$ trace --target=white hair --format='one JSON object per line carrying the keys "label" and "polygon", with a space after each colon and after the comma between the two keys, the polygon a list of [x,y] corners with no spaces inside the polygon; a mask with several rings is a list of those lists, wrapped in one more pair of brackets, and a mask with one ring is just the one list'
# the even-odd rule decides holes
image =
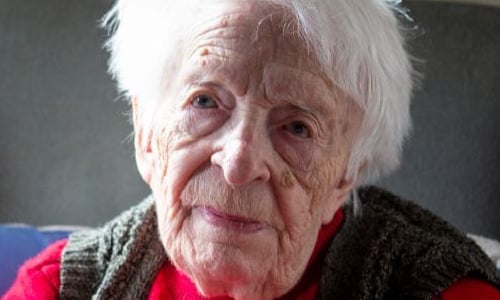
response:
{"label": "white hair", "polygon": [[[400,162],[403,143],[410,130],[411,124],[409,109],[413,83],[410,57],[406,51],[403,30],[396,16],[401,10],[396,0],[255,0],[283,7],[295,21],[300,36],[319,61],[326,75],[364,111],[364,118],[347,166],[347,178],[357,178],[356,185],[364,185],[396,169]],[[200,0],[117,0],[116,4],[104,18],[102,23],[112,34],[106,45],[111,54],[109,70],[117,81],[119,90],[128,97],[135,96],[144,99],[158,99],[164,81],[165,67],[169,60],[169,56],[175,53],[186,32],[185,26],[194,20],[193,15]]]}

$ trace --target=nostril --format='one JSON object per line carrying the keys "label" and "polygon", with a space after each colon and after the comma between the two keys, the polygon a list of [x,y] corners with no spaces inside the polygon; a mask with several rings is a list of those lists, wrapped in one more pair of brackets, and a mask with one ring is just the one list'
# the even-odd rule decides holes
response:
{"label": "nostril", "polygon": [[211,155],[210,161],[212,165],[214,165],[218,166],[222,168],[223,166],[223,155],[222,151],[217,151]]}

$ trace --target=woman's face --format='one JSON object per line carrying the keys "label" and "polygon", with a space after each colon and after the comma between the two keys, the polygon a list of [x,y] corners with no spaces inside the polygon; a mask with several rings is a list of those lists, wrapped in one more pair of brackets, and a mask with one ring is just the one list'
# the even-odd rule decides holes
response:
{"label": "woman's face", "polygon": [[139,169],[152,189],[156,202],[160,238],[172,262],[192,279],[205,296],[227,295],[239,299],[269,299],[284,294],[296,284],[304,270],[314,247],[321,225],[330,222],[335,212],[344,202],[353,182],[344,179],[350,149],[361,118],[361,112],[319,72],[319,67],[297,36],[293,24],[287,24],[283,13],[275,8],[236,0],[236,4],[212,6],[203,12],[218,11],[204,20],[186,40],[175,63],[167,73],[164,94],[154,109],[153,121],[143,119],[145,108],[140,99],[134,99],[137,158]]}

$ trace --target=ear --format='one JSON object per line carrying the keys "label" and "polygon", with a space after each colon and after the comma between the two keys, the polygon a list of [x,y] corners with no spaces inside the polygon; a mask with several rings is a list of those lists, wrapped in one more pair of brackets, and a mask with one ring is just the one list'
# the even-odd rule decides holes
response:
{"label": "ear", "polygon": [[150,126],[145,126],[146,122],[142,119],[144,115],[144,108],[138,98],[134,96],[132,99],[132,108],[134,132],[134,142],[136,163],[140,174],[145,182],[149,184],[151,183],[151,177],[154,167],[151,143],[152,137],[152,131]]}
{"label": "ear", "polygon": [[322,224],[325,225],[331,222],[334,216],[337,211],[347,200],[354,186],[355,178],[348,180],[344,178],[339,181],[336,187],[334,187],[331,193],[331,197],[327,198],[327,202],[323,208],[322,217]]}

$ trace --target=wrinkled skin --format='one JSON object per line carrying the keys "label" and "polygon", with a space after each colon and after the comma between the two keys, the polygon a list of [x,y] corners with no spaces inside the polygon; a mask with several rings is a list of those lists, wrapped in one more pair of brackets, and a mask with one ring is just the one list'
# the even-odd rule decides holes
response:
{"label": "wrinkled skin", "polygon": [[361,112],[351,101],[320,73],[317,63],[294,33],[294,27],[288,23],[284,12],[276,8],[245,1],[224,1],[215,5],[205,3],[204,19],[187,37],[175,61],[167,69],[165,89],[160,100],[153,105],[138,98],[133,99],[136,157],[139,170],[144,179],[151,187],[156,200],[160,238],[172,262],[189,276],[203,295],[211,297],[224,295],[239,299],[271,299],[283,295],[298,282],[312,252],[321,225],[329,223],[350,192],[354,181],[344,178],[349,153],[361,118]]}

